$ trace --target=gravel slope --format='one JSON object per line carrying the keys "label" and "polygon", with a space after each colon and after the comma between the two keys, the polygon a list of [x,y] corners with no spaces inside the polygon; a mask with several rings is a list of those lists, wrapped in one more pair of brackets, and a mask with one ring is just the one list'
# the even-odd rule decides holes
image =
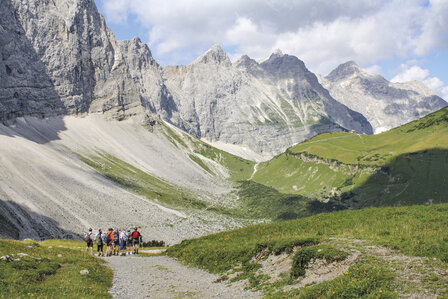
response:
{"label": "gravel slope", "polygon": [[242,285],[235,284],[229,285],[224,282],[215,283],[218,276],[199,269],[186,267],[175,260],[165,256],[147,257],[137,257],[133,256],[127,257],[114,256],[105,258],[115,273],[113,281],[113,286],[110,291],[114,298],[220,298],[261,298],[261,294],[244,290]]}

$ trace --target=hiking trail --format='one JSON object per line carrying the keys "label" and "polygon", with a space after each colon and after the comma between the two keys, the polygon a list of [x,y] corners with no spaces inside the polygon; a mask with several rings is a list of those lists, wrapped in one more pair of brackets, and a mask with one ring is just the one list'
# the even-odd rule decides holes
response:
{"label": "hiking trail", "polygon": [[134,256],[112,256],[104,259],[110,263],[106,264],[114,270],[113,285],[110,292],[114,298],[225,298],[261,298],[262,294],[245,290],[243,284],[233,283],[230,285],[225,282],[215,282],[219,276],[212,274],[200,269],[187,267],[175,260],[166,256],[154,256],[150,257]]}

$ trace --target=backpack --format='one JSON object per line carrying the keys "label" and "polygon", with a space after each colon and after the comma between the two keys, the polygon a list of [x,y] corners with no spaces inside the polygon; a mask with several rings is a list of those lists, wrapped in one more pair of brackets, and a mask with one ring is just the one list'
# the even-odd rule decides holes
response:
{"label": "backpack", "polygon": [[86,243],[90,243],[92,241],[90,235],[90,233],[88,233],[88,235],[87,233],[84,239],[84,240]]}
{"label": "backpack", "polygon": [[108,244],[110,240],[110,239],[109,235],[110,237],[109,233],[106,233],[105,237],[104,238],[104,243]]}
{"label": "backpack", "polygon": [[136,240],[138,240],[140,236],[140,233],[138,231],[134,231],[132,234],[132,238]]}
{"label": "backpack", "polygon": [[113,239],[114,241],[118,241],[119,239],[119,237],[118,232],[114,232],[113,235]]}
{"label": "backpack", "polygon": [[99,233],[96,237],[95,241],[96,245],[101,245],[102,243],[101,235]]}

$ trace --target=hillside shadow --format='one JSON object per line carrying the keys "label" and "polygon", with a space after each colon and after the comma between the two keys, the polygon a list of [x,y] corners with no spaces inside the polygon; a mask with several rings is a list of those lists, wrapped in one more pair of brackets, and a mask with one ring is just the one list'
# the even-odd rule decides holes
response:
{"label": "hillside shadow", "polygon": [[32,240],[59,239],[80,239],[80,237],[75,234],[60,227],[58,222],[51,218],[34,212],[23,206],[11,201],[4,201],[0,199],[0,238],[5,238],[21,240],[27,238],[34,239]]}
{"label": "hillside shadow", "polygon": [[[50,77],[47,73],[47,67],[40,57],[45,53],[37,53],[31,41],[27,38],[24,28],[17,18],[17,14],[10,0],[3,0],[0,12],[0,27],[4,30],[0,30],[0,122],[3,126],[0,130],[0,135],[12,136],[19,135],[32,141],[40,143],[44,143],[59,138],[57,133],[66,129],[61,117],[52,120],[52,126],[48,133],[43,129],[44,121],[38,126],[38,130],[32,126],[26,131],[27,125],[36,124],[38,119],[42,120],[46,117],[66,114],[66,109]],[[21,119],[26,116],[30,119]]]}
{"label": "hillside shadow", "polygon": [[[323,202],[315,200],[308,203],[307,208],[309,212],[314,213],[327,212],[345,209],[356,209],[368,207],[393,206],[402,206],[420,204],[424,204],[428,205],[448,202],[448,150],[444,149],[437,148],[433,149],[399,155],[390,162],[385,165],[378,171],[370,176],[365,183],[339,195],[331,198],[327,202]],[[352,184],[350,177],[344,185],[348,186]]]}

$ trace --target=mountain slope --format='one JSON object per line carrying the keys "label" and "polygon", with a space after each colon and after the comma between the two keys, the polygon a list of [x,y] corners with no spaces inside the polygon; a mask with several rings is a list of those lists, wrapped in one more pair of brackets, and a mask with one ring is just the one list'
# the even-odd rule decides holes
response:
{"label": "mountain slope", "polygon": [[378,75],[372,75],[368,74],[352,61],[350,61],[339,66],[324,78],[319,76],[320,83],[330,92],[331,96],[351,109],[364,115],[372,125],[376,133],[393,128],[422,117],[432,112],[442,108],[448,105],[443,99],[438,96],[421,82],[414,81],[405,83],[392,83]]}
{"label": "mountain slope", "polygon": [[[261,65],[265,77],[270,76],[270,80],[261,80],[250,73],[232,65],[226,54],[218,47],[213,48],[189,65],[162,69],[153,58],[148,47],[137,38],[127,41],[116,41],[114,36],[97,10],[93,0],[60,1],[31,1],[5,0],[5,6],[0,48],[2,59],[0,70],[5,79],[0,87],[0,121],[5,122],[24,115],[45,116],[92,113],[101,114],[106,118],[120,120],[132,117],[159,116],[196,137],[209,141],[243,146],[269,157],[298,142],[324,131],[354,130],[371,134],[371,127],[363,117],[333,100],[299,59],[284,55],[276,55]],[[23,61],[10,49],[19,49]],[[287,80],[292,80],[294,84],[287,88]]]}
{"label": "mountain slope", "polygon": [[248,221],[232,213],[237,199],[231,193],[235,179],[248,179],[253,169],[253,163],[218,150],[159,120],[147,125],[132,119],[119,122],[106,120],[92,115],[84,118],[72,116],[47,118],[43,120],[30,117],[19,118],[14,126],[0,125],[0,158],[2,169],[0,173],[0,187],[1,235],[6,237],[39,239],[53,237],[72,237],[76,234],[81,234],[89,227],[121,227],[140,226],[145,238],[162,239],[172,243],[188,236],[196,236],[242,225]]}
{"label": "mountain slope", "polygon": [[165,67],[163,76],[166,80],[165,84],[172,94],[183,123],[174,123],[196,137],[213,142],[242,145],[261,153],[268,157],[273,153],[277,153],[291,145],[321,132],[352,130],[362,133],[372,133],[370,125],[361,114],[352,111],[334,100],[318,82],[316,78],[298,58],[280,53],[273,54],[264,62],[259,64],[246,56],[233,64],[220,47],[216,45],[189,65]]}
{"label": "mountain slope", "polygon": [[357,208],[366,206],[401,205],[446,202],[448,159],[448,108],[444,108],[421,119],[381,134],[370,136],[346,133],[325,133],[290,148],[286,152],[267,162],[260,165],[253,178],[255,182],[269,186],[287,194],[296,194],[318,200],[307,207],[313,212],[352,207]]}

